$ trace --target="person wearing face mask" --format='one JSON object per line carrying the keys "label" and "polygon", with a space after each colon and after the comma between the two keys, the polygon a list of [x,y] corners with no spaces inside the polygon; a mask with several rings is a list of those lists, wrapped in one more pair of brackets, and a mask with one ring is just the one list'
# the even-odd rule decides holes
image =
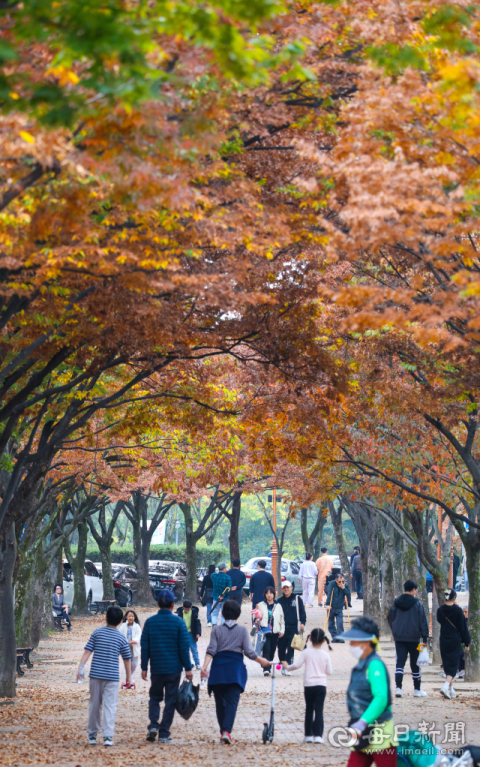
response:
{"label": "person wearing face mask", "polygon": [[350,629],[340,636],[349,643],[349,651],[358,661],[352,670],[350,682],[347,692],[347,705],[350,717],[349,728],[355,741],[346,767],[370,767],[373,761],[379,767],[397,767],[397,755],[392,712],[392,701],[388,671],[377,652],[379,633],[378,625],[370,618],[364,617],[353,621]]}

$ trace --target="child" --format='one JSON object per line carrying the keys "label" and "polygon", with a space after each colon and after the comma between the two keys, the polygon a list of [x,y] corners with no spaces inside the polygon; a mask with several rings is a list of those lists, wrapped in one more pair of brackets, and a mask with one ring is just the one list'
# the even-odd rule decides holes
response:
{"label": "child", "polygon": [[197,670],[201,670],[201,668],[197,645],[198,640],[201,635],[201,623],[199,617],[199,612],[198,607],[193,606],[191,601],[186,598],[183,602],[183,606],[177,610],[177,615],[185,621],[189,634],[190,648],[195,666]]}
{"label": "child", "polygon": [[[87,730],[89,745],[97,745],[97,734],[101,727],[105,746],[112,746],[119,688],[119,654],[123,658],[125,667],[127,684],[131,685],[131,654],[127,640],[117,629],[123,618],[123,611],[118,607],[113,606],[108,608],[106,615],[106,626],[98,629],[93,632],[85,647],[77,674],[78,682],[83,682],[85,671],[85,664],[93,651],[93,656],[90,671],[90,689],[89,718]],[[103,724],[101,720],[102,703],[104,709]]]}
{"label": "child", "polygon": [[140,659],[140,641],[142,632],[138,617],[134,610],[128,609],[125,614],[123,621],[119,628],[120,632],[125,636],[129,645],[132,656],[131,667],[131,677],[133,678]]}
{"label": "child", "polygon": [[324,743],[323,736],[324,723],[323,716],[323,710],[326,693],[327,676],[333,673],[329,656],[322,648],[326,641],[331,652],[330,642],[321,628],[312,629],[311,635],[307,639],[311,639],[312,647],[304,649],[297,661],[290,665],[286,661],[282,662],[283,667],[289,671],[297,669],[305,664],[304,681],[304,693],[306,705],[305,716],[305,742]]}

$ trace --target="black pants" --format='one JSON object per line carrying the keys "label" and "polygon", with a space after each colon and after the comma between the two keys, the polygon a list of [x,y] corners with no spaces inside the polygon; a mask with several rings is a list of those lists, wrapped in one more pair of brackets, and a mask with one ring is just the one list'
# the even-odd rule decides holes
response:
{"label": "black pants", "polygon": [[293,662],[294,654],[294,650],[291,646],[291,642],[294,636],[297,632],[297,627],[292,627],[286,626],[285,632],[283,637],[279,638],[278,643],[278,654],[280,662],[285,660],[289,665]]}
{"label": "black pants", "polygon": [[410,655],[410,664],[415,691],[421,689],[421,670],[417,663],[419,653],[418,648],[419,640],[413,642],[395,641],[396,657],[396,664],[395,679],[396,687],[402,688],[404,669],[408,655]]}
{"label": "black pants", "polygon": [[326,695],[326,686],[312,686],[304,687],[304,695],[306,704],[305,715],[305,736],[323,736],[324,725],[323,712],[324,703]]}
{"label": "black pants", "polygon": [[242,606],[243,596],[243,589],[240,589],[229,593],[229,599],[234,601],[238,603],[241,607]]}
{"label": "black pants", "polygon": [[265,635],[265,641],[262,652],[262,656],[269,661],[273,661],[275,653],[277,646],[279,635],[274,633],[270,633]]}
{"label": "black pants", "polygon": [[[150,726],[158,729],[159,733],[159,737],[168,737],[170,734],[170,727],[174,718],[176,697],[180,682],[181,674],[151,674],[151,681],[149,707],[149,712]],[[159,726],[160,707],[160,703],[165,700],[162,719]]]}
{"label": "black pants", "polygon": [[362,571],[353,570],[354,589],[357,594],[357,598],[363,597],[363,586]]}
{"label": "black pants", "polygon": [[220,733],[226,731],[230,733],[232,732],[237,710],[242,689],[240,685],[236,683],[230,684],[218,684],[212,685],[215,700],[217,720],[220,728]]}

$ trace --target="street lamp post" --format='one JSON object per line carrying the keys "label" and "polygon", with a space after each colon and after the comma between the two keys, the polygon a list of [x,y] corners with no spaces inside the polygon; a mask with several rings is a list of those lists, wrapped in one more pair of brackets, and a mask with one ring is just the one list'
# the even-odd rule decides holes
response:
{"label": "street lamp post", "polygon": [[176,546],[178,546],[178,538],[179,530],[181,526],[181,522],[178,520],[177,519],[175,523],[176,535]]}

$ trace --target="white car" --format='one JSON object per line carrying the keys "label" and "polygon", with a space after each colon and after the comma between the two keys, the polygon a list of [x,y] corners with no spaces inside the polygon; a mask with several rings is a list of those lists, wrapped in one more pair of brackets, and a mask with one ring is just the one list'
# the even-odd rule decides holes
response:
{"label": "white car", "polygon": [[[85,560],[84,574],[87,603],[87,609],[89,610],[92,603],[103,599],[103,584],[101,575],[91,560]],[[66,559],[63,559],[63,588],[65,601],[71,609],[73,603],[74,589],[74,576],[70,565]]]}
{"label": "white car", "polygon": [[[293,589],[293,593],[297,594],[302,594],[302,585],[298,576],[300,568],[297,562],[287,559],[282,558],[281,565],[281,578],[282,582],[288,580],[292,583]],[[248,593],[251,576],[258,570],[257,565],[262,558],[266,563],[266,571],[271,572],[271,557],[256,557],[251,559],[244,565],[240,569],[246,574],[246,583],[243,590]]]}

